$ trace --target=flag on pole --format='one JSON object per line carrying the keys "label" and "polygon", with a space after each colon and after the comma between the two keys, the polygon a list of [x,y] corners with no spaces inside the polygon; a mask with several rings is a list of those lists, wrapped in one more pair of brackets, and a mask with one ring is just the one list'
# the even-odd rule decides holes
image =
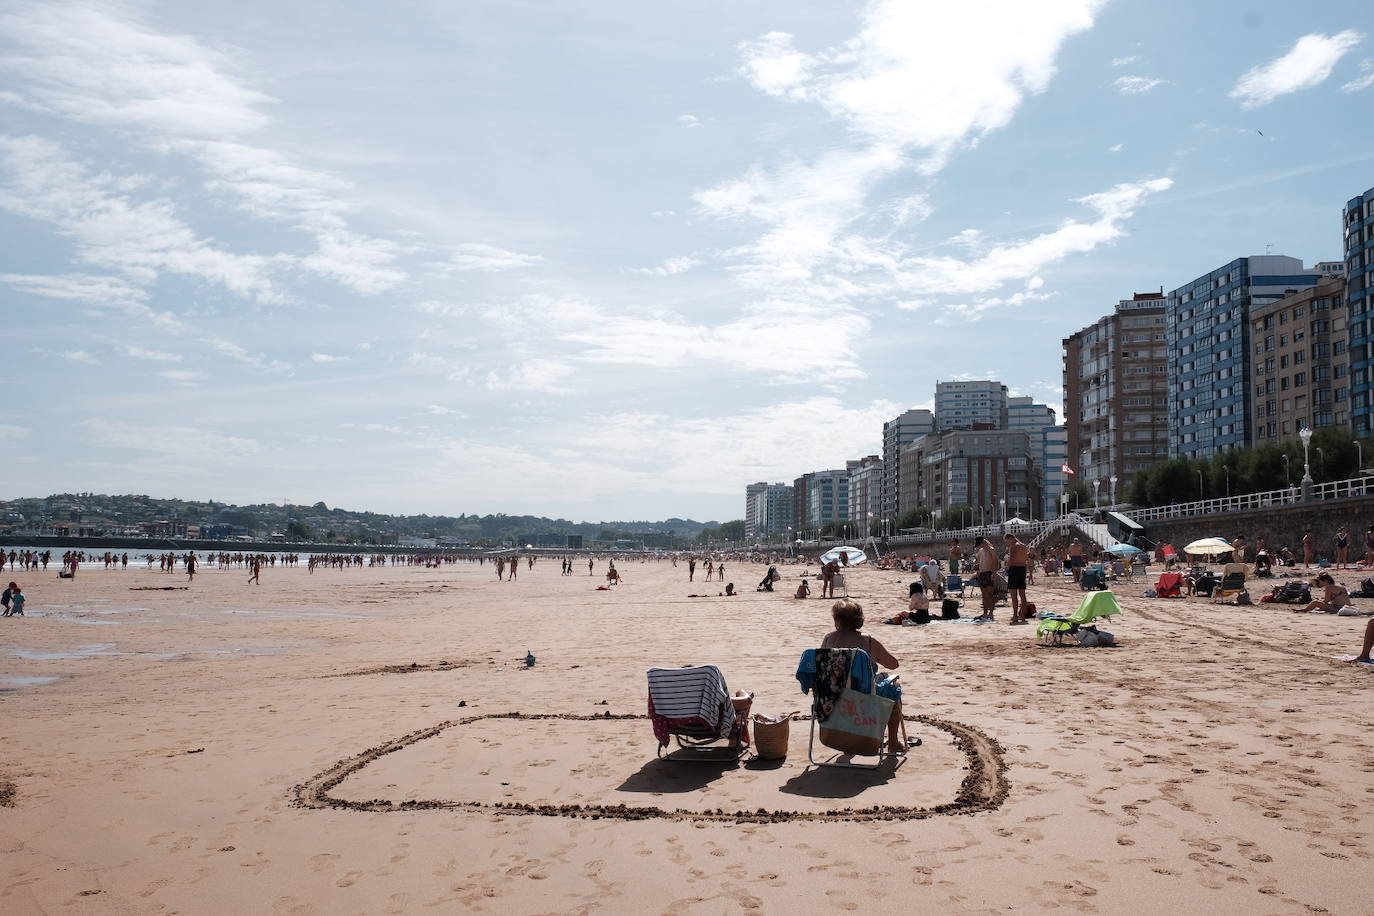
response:
{"label": "flag on pole", "polygon": [[1063,464],[1061,467],[1061,471],[1066,474],[1071,475],[1076,475],[1076,471],[1067,464]]}

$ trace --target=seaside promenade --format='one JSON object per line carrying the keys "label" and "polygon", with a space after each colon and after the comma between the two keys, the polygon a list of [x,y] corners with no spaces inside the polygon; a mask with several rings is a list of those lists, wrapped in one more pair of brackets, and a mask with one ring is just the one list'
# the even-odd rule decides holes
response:
{"label": "seaside promenade", "polygon": [[[790,598],[801,567],[786,565],[776,593],[754,592],[764,566],[729,565],[738,598],[666,561],[618,560],[625,584],[599,592],[605,560],[568,578],[548,557],[501,583],[490,565],[264,571],[261,587],[246,584],[246,571],[204,568],[187,590],[185,577],[142,569],[22,576],[29,614],[0,625],[0,912],[27,913],[806,913],[875,908],[889,912],[1369,912],[1368,871],[1374,854],[1373,671],[1331,660],[1356,649],[1364,619],[1292,614],[1287,606],[1232,607],[1142,598],[1139,578],[1121,587],[1116,649],[1050,649],[1035,645],[1033,628],[962,622],[903,629],[877,623],[905,606],[907,573],[860,568],[846,572],[848,589],[867,609],[868,631],[898,657],[911,733],[924,739],[900,767],[869,774],[808,768],[805,721],[793,722],[789,757],[780,764],[694,765],[659,762],[645,710],[646,667],[719,664],[731,687],[756,692],[755,711],[778,714],[809,707],[793,675],[799,654],[830,631],[829,601]],[[1073,610],[1083,595],[1073,584],[1040,580],[1029,592],[1041,610]]]}

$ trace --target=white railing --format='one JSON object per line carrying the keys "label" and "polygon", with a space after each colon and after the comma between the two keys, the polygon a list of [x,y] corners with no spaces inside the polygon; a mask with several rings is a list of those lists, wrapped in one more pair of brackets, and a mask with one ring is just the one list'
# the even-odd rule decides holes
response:
{"label": "white railing", "polygon": [[[1121,513],[1137,522],[1239,511],[1256,510],[1304,502],[1301,489],[1297,486],[1219,499],[1210,499],[1143,509],[1130,509]],[[1366,476],[1312,485],[1310,501],[1317,501],[1374,495],[1374,477]]]}

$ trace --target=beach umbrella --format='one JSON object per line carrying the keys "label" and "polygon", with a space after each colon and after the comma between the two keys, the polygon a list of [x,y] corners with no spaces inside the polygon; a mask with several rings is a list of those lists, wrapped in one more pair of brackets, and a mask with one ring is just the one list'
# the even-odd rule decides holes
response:
{"label": "beach umbrella", "polygon": [[851,566],[855,566],[867,561],[867,555],[862,549],[851,546],[840,546],[831,549],[821,556],[820,563],[825,564],[834,561]]}
{"label": "beach umbrella", "polygon": [[1230,543],[1222,538],[1214,537],[1200,539],[1190,543],[1183,548],[1185,554],[1214,556],[1230,552],[1234,549]]}
{"label": "beach umbrella", "polygon": [[1023,527],[1028,526],[1032,523],[1018,516],[1013,516],[1005,521],[1004,524],[1008,527]]}
{"label": "beach umbrella", "polygon": [[1119,543],[1106,548],[1104,552],[1111,553],[1123,557],[1133,556],[1145,552],[1140,548],[1129,544]]}

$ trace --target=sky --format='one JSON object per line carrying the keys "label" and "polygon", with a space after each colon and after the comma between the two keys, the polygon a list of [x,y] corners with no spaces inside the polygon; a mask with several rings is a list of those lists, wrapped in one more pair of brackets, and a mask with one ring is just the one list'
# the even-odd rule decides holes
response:
{"label": "sky", "polygon": [[990,378],[1058,408],[1063,338],[1138,291],[1171,289],[1237,257],[1272,252],[1314,261],[1341,259],[1341,206],[1374,185],[1374,10],[1361,1],[1235,3],[972,0],[941,2],[482,2],[7,2],[0,7],[0,326],[7,357],[0,390],[1,498],[87,490],[250,503],[290,501],[394,513],[526,513],[582,520],[742,517],[746,483],[784,480],[881,451],[881,424],[911,406],[929,406],[937,379]]}

